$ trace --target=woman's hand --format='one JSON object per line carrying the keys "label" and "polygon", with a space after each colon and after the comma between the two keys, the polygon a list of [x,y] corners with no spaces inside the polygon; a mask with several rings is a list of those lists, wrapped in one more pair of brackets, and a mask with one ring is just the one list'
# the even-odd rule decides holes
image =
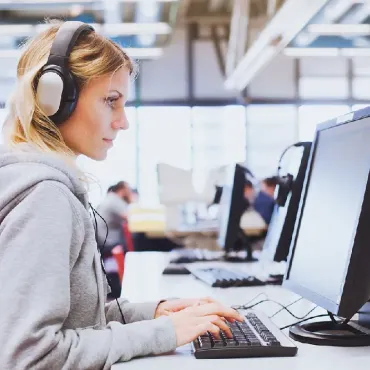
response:
{"label": "woman's hand", "polygon": [[168,315],[171,313],[178,312],[188,307],[197,306],[209,303],[217,303],[215,300],[209,297],[203,297],[205,298],[191,299],[178,299],[170,301],[166,301],[159,304],[155,313],[155,318]]}
{"label": "woman's hand", "polygon": [[188,343],[194,340],[199,336],[207,332],[211,332],[217,339],[219,336],[219,331],[222,330],[228,338],[232,338],[232,334],[228,325],[227,326],[227,321],[233,322],[238,321],[243,322],[245,318],[232,308],[226,307],[218,303],[214,302],[212,303],[206,303],[199,305],[190,306],[177,312],[169,313],[169,316],[172,320],[176,332],[177,346],[180,346]]}

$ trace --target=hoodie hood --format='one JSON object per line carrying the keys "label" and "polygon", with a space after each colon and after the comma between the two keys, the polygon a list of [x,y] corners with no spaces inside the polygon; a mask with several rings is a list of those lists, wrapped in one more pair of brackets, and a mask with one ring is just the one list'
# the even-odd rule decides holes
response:
{"label": "hoodie hood", "polygon": [[34,186],[43,181],[48,180],[56,181],[62,183],[67,186],[70,190],[87,209],[88,205],[88,199],[86,190],[83,185],[82,181],[80,180],[78,171],[56,154],[42,152],[29,144],[20,144],[13,148],[9,148],[4,146],[0,146],[0,212],[8,204]]}

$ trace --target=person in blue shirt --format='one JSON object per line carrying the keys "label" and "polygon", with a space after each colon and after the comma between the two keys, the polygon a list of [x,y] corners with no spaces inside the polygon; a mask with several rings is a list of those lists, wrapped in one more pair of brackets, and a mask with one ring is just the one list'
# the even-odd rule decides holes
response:
{"label": "person in blue shirt", "polygon": [[275,204],[274,194],[277,183],[277,177],[273,177],[265,178],[261,183],[261,188],[253,203],[254,209],[259,213],[266,223],[267,225],[270,223],[272,216]]}

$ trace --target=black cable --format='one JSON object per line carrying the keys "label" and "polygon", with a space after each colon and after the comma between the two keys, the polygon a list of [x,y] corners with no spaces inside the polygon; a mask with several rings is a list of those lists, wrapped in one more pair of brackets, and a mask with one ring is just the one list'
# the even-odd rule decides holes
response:
{"label": "black cable", "polygon": [[294,323],[280,328],[280,330],[283,330],[299,324],[306,321],[316,318],[322,317],[326,317],[329,315],[327,314],[319,314],[321,315],[312,316],[299,321]]}
{"label": "black cable", "polygon": [[[111,289],[112,290],[113,290],[111,281],[107,273],[106,272],[102,256],[105,246],[109,230],[107,223],[103,217],[97,212],[93,206],[89,203],[90,207],[92,210],[94,216],[95,224],[95,238],[97,243],[98,249],[100,256],[100,261],[102,270],[104,274]],[[98,233],[97,232],[98,226],[96,218],[96,214],[102,219],[106,226],[106,233],[104,242],[102,247],[99,249],[98,237]],[[123,323],[123,324],[127,324],[125,319],[120,305],[117,298],[115,298]]]}
{"label": "black cable", "polygon": [[[97,210],[94,209],[94,207],[92,207],[91,203],[89,203],[91,208],[92,208],[94,215],[96,226],[97,228],[97,224],[95,214],[97,214],[101,219],[104,223],[106,227],[106,233],[103,245],[100,250],[102,253],[105,247],[109,231],[109,228],[107,223],[103,217],[99,214]],[[96,239],[98,243],[98,241],[97,234],[96,235]]]}
{"label": "black cable", "polygon": [[270,319],[274,317],[278,314],[285,309],[286,309],[291,306],[303,299],[302,297],[301,297],[296,300],[292,302],[284,307],[283,307],[277,311],[272,315],[269,317]]}
{"label": "black cable", "polygon": [[327,311],[328,313],[328,315],[333,323],[336,324],[338,323],[334,316],[331,312]]}
{"label": "black cable", "polygon": [[245,305],[246,306],[256,299],[261,296],[265,296],[267,299],[268,297],[266,293],[260,293],[253,298],[244,304],[239,306],[237,305],[232,306],[232,308],[237,310],[240,309],[244,309]]}
{"label": "black cable", "polygon": [[[240,306],[236,309],[250,309],[255,307],[256,306],[266,302],[271,302],[276,304],[280,306],[281,308],[281,310],[285,310],[293,317],[298,320],[306,318],[309,314],[315,310],[318,306],[316,306],[309,311],[303,316],[301,317],[297,316],[291,311],[286,307],[288,307],[297,302],[292,302],[292,303],[286,306],[282,304],[279,302],[267,298],[267,299],[262,300],[252,305],[247,306],[247,305]],[[278,313],[275,313],[272,317],[276,315]]]}
{"label": "black cable", "polygon": [[262,300],[250,305],[246,305],[240,306],[237,308],[240,309],[246,310],[254,308],[254,307],[259,305],[265,302],[267,302],[270,300],[268,299],[264,299]]}

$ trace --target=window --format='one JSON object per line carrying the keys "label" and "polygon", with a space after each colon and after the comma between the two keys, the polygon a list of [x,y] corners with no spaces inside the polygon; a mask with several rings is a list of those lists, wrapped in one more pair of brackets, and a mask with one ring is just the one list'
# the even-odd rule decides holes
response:
{"label": "window", "polygon": [[252,105],[247,108],[247,165],[256,177],[263,178],[276,173],[278,160],[284,149],[289,145],[297,141],[297,108],[293,105]]}
{"label": "window", "polygon": [[245,131],[245,108],[241,106],[227,106],[225,107],[196,107],[192,109],[193,125],[193,133],[194,167],[202,169],[212,168],[235,162],[243,162],[245,159],[246,136]]}
{"label": "window", "polygon": [[193,158],[194,184],[196,188],[201,188],[205,179],[205,175],[210,170],[214,168],[218,168],[227,164],[244,162],[246,153],[245,110],[244,106],[227,106],[223,107],[196,107],[192,109],[193,127],[192,138],[193,136]]}
{"label": "window", "polygon": [[370,93],[369,89],[370,79],[369,77],[354,77],[353,80],[353,97],[356,99],[370,99]]}
{"label": "window", "polygon": [[299,108],[299,141],[313,141],[317,124],[350,112],[349,106],[343,105],[304,105]]}
{"label": "window", "polygon": [[307,99],[332,98],[344,99],[348,97],[349,93],[348,88],[348,82],[346,77],[303,77],[300,79],[299,90],[300,98]]}
{"label": "window", "polygon": [[121,180],[126,181],[133,187],[137,186],[136,175],[137,162],[136,155],[136,137],[137,133],[136,112],[136,108],[128,107],[126,112],[130,125],[129,129],[119,133],[112,148],[108,151],[107,159],[103,161],[95,161],[82,156],[78,160],[78,164],[91,180],[89,187],[89,198],[93,205],[97,206],[104,197],[109,186],[114,184]]}
{"label": "window", "polygon": [[139,150],[138,169],[140,199],[145,203],[158,203],[157,163],[164,163],[186,169],[191,168],[191,109],[187,107],[138,107]]}

